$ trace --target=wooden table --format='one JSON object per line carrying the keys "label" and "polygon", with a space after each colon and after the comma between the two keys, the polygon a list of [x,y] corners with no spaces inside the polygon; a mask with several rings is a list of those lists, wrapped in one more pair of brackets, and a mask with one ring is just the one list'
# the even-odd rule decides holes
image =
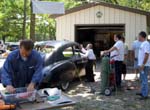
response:
{"label": "wooden table", "polygon": [[40,103],[29,103],[21,104],[21,109],[18,110],[42,110],[53,109],[60,108],[64,107],[71,106],[75,105],[77,102],[71,98],[65,95],[61,95],[63,96],[60,98],[65,98],[64,103],[66,99],[66,101],[72,101],[68,103],[58,104],[62,101],[59,101],[59,100],[51,102],[47,101]]}
{"label": "wooden table", "polygon": [[[21,108],[22,109],[18,108],[16,109],[19,110],[43,110],[52,109],[64,107],[76,105],[75,104],[78,102],[66,95],[67,94],[62,93],[62,95],[60,99],[55,101],[50,101],[52,102],[48,101],[47,101],[39,103],[33,102],[35,103],[28,103],[20,104]],[[2,90],[6,90],[5,89],[1,83],[0,84],[0,91]],[[61,102],[65,102],[66,101],[70,101],[72,102],[62,104],[58,104]]]}

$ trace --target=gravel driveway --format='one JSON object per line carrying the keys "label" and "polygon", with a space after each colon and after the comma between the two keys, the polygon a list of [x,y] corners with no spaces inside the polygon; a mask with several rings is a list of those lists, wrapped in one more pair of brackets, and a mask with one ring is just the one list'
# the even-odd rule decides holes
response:
{"label": "gravel driveway", "polygon": [[82,81],[74,82],[71,86],[70,90],[66,93],[70,96],[79,101],[74,107],[64,108],[66,110],[150,110],[150,99],[144,101],[139,100],[139,97],[135,95],[138,90],[139,92],[140,86],[139,88],[140,82],[141,81],[138,81],[134,80],[135,75],[130,71],[128,75],[127,76],[127,80],[123,84],[124,87],[122,91],[118,91],[113,93],[111,96],[107,96],[99,95],[100,87],[100,72],[96,71],[98,72],[95,72],[96,76],[96,78],[95,76],[96,82],[94,83],[86,83]]}

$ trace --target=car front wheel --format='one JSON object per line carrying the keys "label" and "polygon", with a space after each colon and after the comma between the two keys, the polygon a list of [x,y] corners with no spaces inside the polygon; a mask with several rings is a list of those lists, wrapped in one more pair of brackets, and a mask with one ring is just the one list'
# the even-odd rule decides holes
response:
{"label": "car front wheel", "polygon": [[69,88],[70,82],[68,81],[64,81],[66,82],[61,82],[60,86],[63,91],[65,91]]}

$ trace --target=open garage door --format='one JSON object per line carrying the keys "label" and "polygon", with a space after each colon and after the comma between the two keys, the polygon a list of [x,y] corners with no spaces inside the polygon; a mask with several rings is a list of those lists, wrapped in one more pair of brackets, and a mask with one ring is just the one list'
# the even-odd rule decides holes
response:
{"label": "open garage door", "polygon": [[76,25],[75,28],[75,41],[79,43],[84,45],[85,47],[88,43],[92,43],[93,44],[93,48],[96,55],[98,58],[100,55],[100,51],[102,51],[108,49],[112,46],[113,46],[114,42],[113,38],[114,34],[123,34],[124,36],[125,32],[125,25],[123,24],[116,24],[114,25]]}

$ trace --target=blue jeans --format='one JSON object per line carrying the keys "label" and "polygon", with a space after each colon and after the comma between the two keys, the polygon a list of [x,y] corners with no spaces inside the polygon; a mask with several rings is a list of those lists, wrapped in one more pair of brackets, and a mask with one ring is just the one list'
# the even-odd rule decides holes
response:
{"label": "blue jeans", "polygon": [[149,67],[147,66],[145,66],[143,71],[140,72],[141,86],[141,90],[142,96],[147,97],[148,95],[148,75]]}

